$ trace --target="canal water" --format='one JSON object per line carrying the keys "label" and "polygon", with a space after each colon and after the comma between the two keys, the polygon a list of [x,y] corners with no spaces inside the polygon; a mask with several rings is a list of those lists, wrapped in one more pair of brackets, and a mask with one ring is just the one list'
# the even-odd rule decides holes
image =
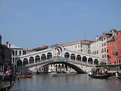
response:
{"label": "canal water", "polygon": [[28,79],[24,79],[16,80],[16,82],[14,86],[9,90],[12,91],[121,91],[121,80],[119,79],[114,78],[116,77],[111,77],[106,80],[104,79],[100,80],[102,79],[94,79],[90,78],[87,74],[72,74],[70,75],[60,74],[59,73],[57,77],[53,77],[47,74],[43,74],[39,75],[34,75],[33,78]]}

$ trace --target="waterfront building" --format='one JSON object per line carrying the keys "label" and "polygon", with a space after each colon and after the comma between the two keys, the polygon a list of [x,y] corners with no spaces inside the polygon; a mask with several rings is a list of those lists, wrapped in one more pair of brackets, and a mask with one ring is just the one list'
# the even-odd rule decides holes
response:
{"label": "waterfront building", "polygon": [[0,44],[0,65],[7,65],[5,66],[11,65],[11,48],[10,50],[7,46]]}
{"label": "waterfront building", "polygon": [[112,31],[111,29],[112,35],[108,41],[107,43],[108,55],[109,56],[107,56],[110,64],[121,64],[121,31],[118,31],[113,29]]}
{"label": "waterfront building", "polygon": [[66,48],[73,51],[84,53],[90,54],[90,44],[94,42],[95,41],[89,40],[79,40],[81,41],[77,41],[61,44],[65,47],[63,48]]}
{"label": "waterfront building", "polygon": [[108,64],[109,64],[108,58],[107,55],[107,43],[108,39],[113,35],[110,33],[103,33],[103,34],[100,38],[100,39],[102,42],[101,46],[102,44],[101,49],[101,58],[103,59],[103,63]]}
{"label": "waterfront building", "polygon": [[0,42],[1,40],[0,47],[0,67],[3,68],[4,67],[5,68],[9,66],[11,66],[11,49],[9,48],[4,44],[2,44],[2,36],[0,36]]}
{"label": "waterfront building", "polygon": [[113,35],[110,33],[103,33],[103,36],[102,34],[99,38],[98,36],[97,42],[96,40],[95,42],[91,44],[91,49],[90,49],[92,54],[93,54],[101,58],[100,62],[101,60],[101,64],[110,64],[108,63],[107,52],[107,43],[108,39]]}
{"label": "waterfront building", "polygon": [[98,57],[100,57],[101,64],[121,64],[121,44],[120,46],[121,42],[121,31],[120,31],[113,29],[109,32],[105,33],[103,33],[100,37],[96,37],[96,41],[91,44],[90,43],[90,48],[91,54],[93,54]]}
{"label": "waterfront building", "polygon": [[102,39],[101,41],[100,37],[97,36],[96,39],[96,41],[90,44],[90,50],[91,54],[92,54],[100,58],[100,62],[101,64],[105,63],[102,58],[102,51],[101,53],[102,47]]}
{"label": "waterfront building", "polygon": [[16,60],[16,56],[25,55],[26,54],[26,50],[23,49],[23,48],[15,46],[15,45],[8,42],[4,43],[4,45],[5,45],[9,48],[11,49],[11,59],[12,57],[11,61],[12,59],[11,63],[15,65],[16,65],[15,60]]}
{"label": "waterfront building", "polygon": [[11,47],[12,53],[12,64],[15,64],[16,66],[15,59],[16,61],[16,56],[25,55],[26,53],[26,52],[23,48],[17,47],[12,45]]}

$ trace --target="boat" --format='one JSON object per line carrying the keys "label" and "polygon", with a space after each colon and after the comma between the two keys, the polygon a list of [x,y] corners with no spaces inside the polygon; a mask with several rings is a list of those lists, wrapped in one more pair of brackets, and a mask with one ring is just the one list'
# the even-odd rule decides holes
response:
{"label": "boat", "polygon": [[121,73],[117,72],[116,72],[115,76],[117,77],[115,78],[121,79]]}
{"label": "boat", "polygon": [[17,79],[22,78],[32,78],[33,74],[32,73],[28,73],[24,74],[17,73],[16,76]]}
{"label": "boat", "polygon": [[22,75],[21,76],[17,76],[15,77],[19,79],[22,78],[32,78],[32,75]]}
{"label": "boat", "polygon": [[111,76],[113,75],[109,73],[106,74],[99,74],[101,75],[95,74],[88,74],[90,77],[98,79],[106,79],[110,77]]}

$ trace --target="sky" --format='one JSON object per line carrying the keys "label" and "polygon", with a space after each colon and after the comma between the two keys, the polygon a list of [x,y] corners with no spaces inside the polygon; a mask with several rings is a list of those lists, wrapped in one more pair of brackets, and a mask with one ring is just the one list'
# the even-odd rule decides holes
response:
{"label": "sky", "polygon": [[102,33],[110,31],[112,29],[121,30],[121,0],[0,0],[0,33],[2,36],[2,41],[4,42],[9,41],[10,43],[25,49],[29,49],[37,47],[43,45],[49,45],[58,44],[75,41],[84,40],[95,40],[95,37],[101,35]]}

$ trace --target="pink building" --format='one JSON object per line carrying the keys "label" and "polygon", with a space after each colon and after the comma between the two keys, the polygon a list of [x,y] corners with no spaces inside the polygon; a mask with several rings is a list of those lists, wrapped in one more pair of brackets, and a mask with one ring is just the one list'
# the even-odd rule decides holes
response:
{"label": "pink building", "polygon": [[109,39],[107,43],[107,48],[108,54],[107,57],[108,55],[108,60],[110,64],[121,64],[121,31],[118,31],[114,30],[114,35],[113,33],[110,39]]}

